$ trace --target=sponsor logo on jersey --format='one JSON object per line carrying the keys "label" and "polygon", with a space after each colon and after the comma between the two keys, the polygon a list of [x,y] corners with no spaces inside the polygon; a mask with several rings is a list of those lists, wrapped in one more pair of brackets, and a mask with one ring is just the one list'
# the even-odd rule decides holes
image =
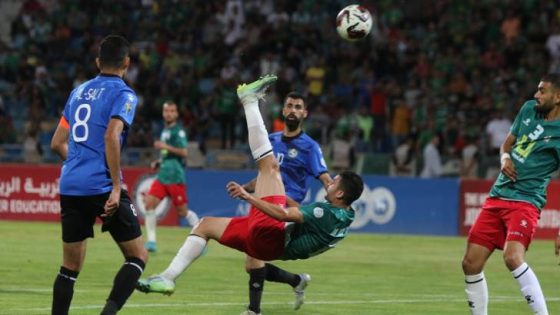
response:
{"label": "sponsor logo on jersey", "polygon": [[531,120],[532,119],[528,118],[524,120],[523,123],[524,125],[528,126]]}

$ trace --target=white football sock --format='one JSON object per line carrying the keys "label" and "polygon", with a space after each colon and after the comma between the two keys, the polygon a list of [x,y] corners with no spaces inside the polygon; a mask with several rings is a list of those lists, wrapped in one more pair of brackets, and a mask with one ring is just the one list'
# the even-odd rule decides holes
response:
{"label": "white football sock", "polygon": [[188,209],[187,216],[186,214],[186,219],[188,223],[191,227],[194,227],[199,222],[199,218],[197,214],[192,209]]}
{"label": "white football sock", "polygon": [[152,242],[156,242],[156,231],[157,217],[156,212],[157,211],[154,210],[150,211],[146,211],[145,214],[145,225],[147,237],[147,241]]}
{"label": "white football sock", "polygon": [[262,116],[260,112],[257,97],[247,98],[242,100],[248,128],[248,136],[249,144],[254,159],[258,160],[268,155],[272,154],[272,147],[269,140],[268,135]]}
{"label": "white football sock", "polygon": [[543,315],[549,315],[547,308],[544,296],[541,289],[539,282],[535,274],[532,270],[527,263],[523,263],[520,267],[511,272],[513,276],[517,281],[520,287],[520,289],[529,306],[532,310],[534,314]]}
{"label": "white football sock", "polygon": [[171,280],[175,281],[188,266],[202,254],[208,241],[196,235],[189,235],[184,243],[168,267],[165,271],[161,273],[161,276]]}
{"label": "white football sock", "polygon": [[487,315],[488,297],[488,290],[487,283],[484,276],[483,271],[479,274],[473,275],[465,275],[465,291],[467,296],[469,308],[472,315]]}

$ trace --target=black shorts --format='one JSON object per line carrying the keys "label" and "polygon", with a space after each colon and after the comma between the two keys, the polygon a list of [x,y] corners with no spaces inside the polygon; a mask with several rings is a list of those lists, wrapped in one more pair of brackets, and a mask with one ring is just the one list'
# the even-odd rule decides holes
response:
{"label": "black shorts", "polygon": [[62,238],[64,242],[78,242],[94,236],[93,226],[98,216],[103,221],[102,232],[108,231],[116,242],[122,242],[131,240],[141,236],[141,229],[139,224],[136,210],[129,197],[127,191],[123,190],[121,194],[118,210],[110,217],[100,217],[104,212],[104,206],[110,194],[110,193],[88,196],[76,196],[60,195],[62,232]]}

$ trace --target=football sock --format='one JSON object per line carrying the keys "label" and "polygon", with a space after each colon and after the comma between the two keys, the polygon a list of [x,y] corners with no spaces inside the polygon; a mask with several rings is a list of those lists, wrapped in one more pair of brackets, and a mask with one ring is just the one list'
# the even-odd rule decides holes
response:
{"label": "football sock", "polygon": [[295,287],[299,284],[301,280],[300,276],[289,272],[269,263],[265,263],[266,273],[266,280],[268,281],[275,282],[286,283],[293,287]]}
{"label": "football sock", "polygon": [[116,315],[119,309],[118,305],[114,302],[114,301],[108,300],[101,313],[99,314],[102,315]]}
{"label": "football sock", "polygon": [[188,223],[191,227],[194,227],[199,222],[199,218],[197,214],[193,210],[189,209],[186,216],[186,219]]}
{"label": "football sock", "polygon": [[535,274],[532,270],[527,263],[523,263],[523,264],[513,271],[511,272],[513,276],[517,281],[520,287],[520,289],[529,306],[532,310],[534,314],[544,315],[548,315],[548,312],[544,296],[541,289],[539,282]]}
{"label": "football sock", "polygon": [[156,227],[157,217],[156,212],[157,211],[154,210],[150,211],[146,211],[145,214],[145,225],[147,237],[147,241],[152,242],[156,242]]}
{"label": "football sock", "polygon": [[264,122],[260,112],[257,97],[245,99],[243,101],[243,106],[246,118],[248,130],[248,139],[252,154],[254,159],[257,160],[261,159],[266,156],[272,154],[272,148]]}
{"label": "football sock", "polygon": [[181,273],[195,260],[202,254],[208,241],[203,238],[193,234],[189,235],[184,243],[168,267],[165,271],[161,273],[161,276],[173,281],[180,276]]}
{"label": "football sock", "polygon": [[260,313],[260,306],[264,283],[266,272],[266,267],[262,267],[264,268],[252,269],[249,272],[250,276],[249,283],[249,297],[250,303],[248,309],[258,314]]}
{"label": "football sock", "polygon": [[473,275],[465,275],[465,291],[467,296],[469,308],[472,315],[487,315],[488,297],[488,288],[486,282],[483,271],[479,274]]}
{"label": "football sock", "polygon": [[67,315],[68,313],[74,290],[73,290],[75,282],[78,276],[79,272],[70,270],[62,266],[55,280],[53,288],[52,315]]}
{"label": "football sock", "polygon": [[134,257],[127,257],[123,265],[115,276],[112,290],[107,300],[107,305],[112,300],[120,310],[126,301],[135,289],[137,281],[143,273],[146,264],[141,259]]}

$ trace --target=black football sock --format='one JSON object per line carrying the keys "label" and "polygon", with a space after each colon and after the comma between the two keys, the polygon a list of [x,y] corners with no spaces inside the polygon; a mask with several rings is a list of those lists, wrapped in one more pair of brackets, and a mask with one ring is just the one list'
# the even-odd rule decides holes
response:
{"label": "black football sock", "polygon": [[276,266],[269,263],[265,263],[266,273],[266,280],[268,281],[275,282],[286,283],[293,287],[295,287],[300,283],[301,279],[299,275],[291,273]]}
{"label": "black football sock", "polygon": [[248,309],[258,314],[260,313],[260,307],[265,277],[266,271],[266,267],[262,267],[264,268],[252,269],[249,272],[250,276],[249,285],[249,297],[250,303]]}
{"label": "black football sock", "polygon": [[74,290],[74,285],[79,273],[79,272],[70,270],[62,266],[55,280],[53,288],[52,315],[67,315],[68,313]]}
{"label": "black football sock", "polygon": [[141,259],[134,257],[127,257],[124,264],[115,276],[112,290],[107,301],[108,305],[112,300],[118,307],[120,310],[134,290],[138,279],[139,279],[145,267],[145,263]]}

